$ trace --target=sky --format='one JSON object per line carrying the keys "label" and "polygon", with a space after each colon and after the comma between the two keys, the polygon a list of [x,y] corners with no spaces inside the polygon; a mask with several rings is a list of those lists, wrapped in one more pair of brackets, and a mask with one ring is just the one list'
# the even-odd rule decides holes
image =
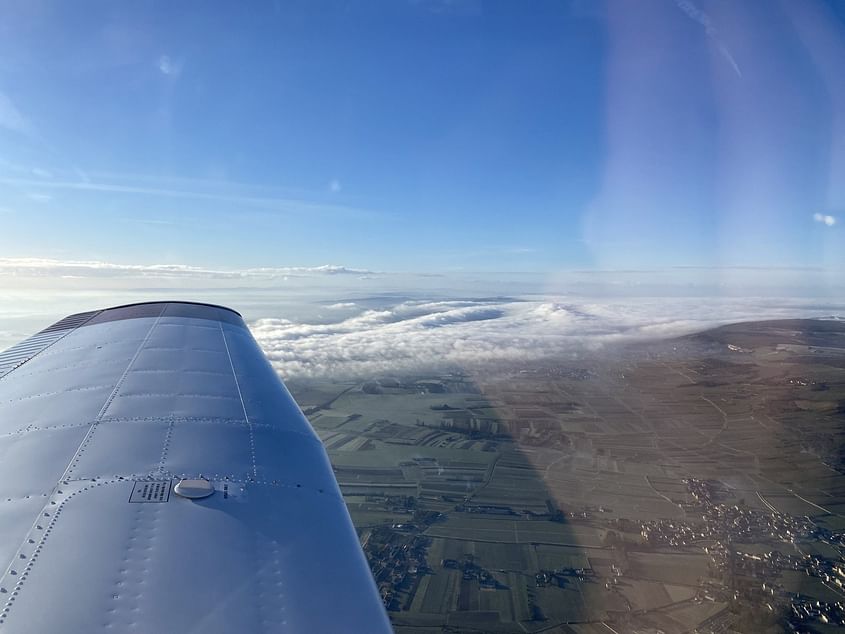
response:
{"label": "sky", "polygon": [[[413,319],[436,319],[436,302],[456,302],[449,324],[472,323],[471,331],[434,329],[456,335],[534,327],[574,329],[579,319],[560,320],[557,306],[600,317],[617,330],[672,323],[700,326],[756,316],[836,314],[845,292],[845,33],[845,3],[835,0],[566,0],[521,2],[466,0],[122,3],[0,0],[0,346],[69,312],[142,299],[179,297],[235,305],[268,337],[294,347],[286,327],[314,326],[310,334],[337,345],[364,345],[318,329],[328,323],[368,329],[382,318],[370,310],[416,315]],[[625,304],[640,318],[620,325]],[[671,308],[646,298],[675,297]],[[412,324],[429,337],[425,321]],[[651,306],[648,317],[633,305]]]}
{"label": "sky", "polygon": [[150,264],[177,263],[209,267],[313,266],[327,264],[395,271],[540,271],[677,266],[842,266],[845,261],[845,73],[845,11],[841,2],[704,0],[499,2],[417,0],[406,2],[143,2],[0,2],[0,252],[3,256]]}

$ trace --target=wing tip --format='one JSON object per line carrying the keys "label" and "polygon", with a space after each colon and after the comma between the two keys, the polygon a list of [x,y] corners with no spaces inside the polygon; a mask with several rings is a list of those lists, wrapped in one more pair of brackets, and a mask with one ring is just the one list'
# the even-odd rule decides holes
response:
{"label": "wing tip", "polygon": [[149,301],[135,302],[105,308],[100,312],[104,312],[141,306],[163,305],[172,304],[180,304],[212,308],[225,310],[235,314],[242,319],[243,317],[239,312],[229,307],[212,303],[186,300],[153,300]]}

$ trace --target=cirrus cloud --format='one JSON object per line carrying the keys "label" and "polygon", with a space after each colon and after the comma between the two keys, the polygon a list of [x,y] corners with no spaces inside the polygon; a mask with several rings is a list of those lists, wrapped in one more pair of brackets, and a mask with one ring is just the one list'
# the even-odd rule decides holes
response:
{"label": "cirrus cloud", "polygon": [[335,276],[340,275],[373,275],[374,271],[329,264],[309,267],[303,266],[248,268],[244,269],[214,269],[182,264],[124,264],[93,260],[62,260],[46,258],[0,258],[0,276],[6,275],[23,277],[30,276],[36,277],[82,275],[92,277],[108,277],[131,276],[168,278],[179,277],[204,279],[273,279],[277,277],[323,275]]}
{"label": "cirrus cloud", "polygon": [[16,106],[6,94],[0,92],[0,128],[2,128],[28,136],[34,135],[34,127],[30,121]]}

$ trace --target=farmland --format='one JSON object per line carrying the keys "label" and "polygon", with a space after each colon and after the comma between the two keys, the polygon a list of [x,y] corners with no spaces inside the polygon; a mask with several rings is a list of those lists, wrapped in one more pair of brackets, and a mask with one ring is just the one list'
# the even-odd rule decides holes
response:
{"label": "farmland", "polygon": [[601,350],[588,358],[491,368],[483,373],[449,370],[437,375],[367,377],[359,382],[289,381],[289,386],[328,449],[339,482],[397,632],[597,632],[660,629],[667,631],[780,631],[790,626],[823,632],[843,617],[845,569],[840,568],[845,527],[845,413],[845,325],[834,321],[785,321],[739,324],[673,340]]}

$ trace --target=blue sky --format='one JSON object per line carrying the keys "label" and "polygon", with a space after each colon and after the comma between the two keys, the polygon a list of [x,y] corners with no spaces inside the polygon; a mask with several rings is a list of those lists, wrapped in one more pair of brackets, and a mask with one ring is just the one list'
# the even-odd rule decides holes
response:
{"label": "blue sky", "polygon": [[45,2],[3,3],[0,8],[0,256],[147,264],[178,263],[217,268],[308,266],[330,263],[383,271],[543,271],[677,267],[814,267],[837,270],[845,265],[845,26],[840,2],[702,0],[505,2],[416,2],[153,3]]}

